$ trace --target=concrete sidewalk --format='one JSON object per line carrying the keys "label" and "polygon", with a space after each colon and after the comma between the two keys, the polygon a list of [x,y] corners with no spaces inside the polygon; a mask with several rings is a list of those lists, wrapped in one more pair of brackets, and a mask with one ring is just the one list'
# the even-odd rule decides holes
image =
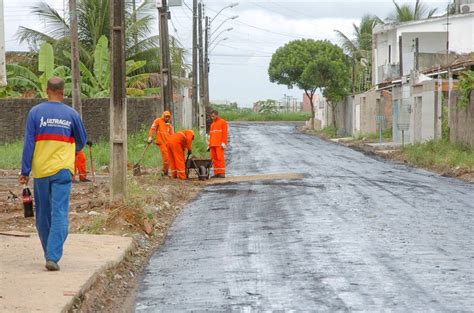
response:
{"label": "concrete sidewalk", "polygon": [[39,239],[36,234],[31,234],[31,237],[15,237],[0,235],[0,312],[59,312],[67,310],[75,298],[88,289],[100,272],[116,264],[122,260],[127,252],[132,246],[132,239],[126,237],[99,235],[70,234],[64,249],[64,255],[59,263],[61,268],[60,272],[48,272],[44,267],[45,262]]}

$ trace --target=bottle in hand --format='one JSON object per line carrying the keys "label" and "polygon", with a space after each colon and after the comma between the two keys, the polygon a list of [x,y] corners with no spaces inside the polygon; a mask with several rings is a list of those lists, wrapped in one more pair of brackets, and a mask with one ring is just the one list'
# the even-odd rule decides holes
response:
{"label": "bottle in hand", "polygon": [[24,186],[22,196],[24,211],[24,216],[25,218],[32,217],[34,216],[33,205],[32,195],[30,190],[25,184]]}

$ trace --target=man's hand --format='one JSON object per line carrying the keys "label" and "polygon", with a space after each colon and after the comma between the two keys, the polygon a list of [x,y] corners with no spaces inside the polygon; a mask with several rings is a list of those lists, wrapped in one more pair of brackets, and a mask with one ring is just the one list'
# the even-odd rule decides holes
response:
{"label": "man's hand", "polygon": [[188,150],[187,156],[190,157],[192,153],[192,150]]}
{"label": "man's hand", "polygon": [[25,185],[28,184],[29,178],[30,177],[26,176],[20,175],[19,178],[19,180],[18,180],[21,185]]}
{"label": "man's hand", "polygon": [[152,142],[152,137],[148,137],[147,142],[149,144],[153,143]]}
{"label": "man's hand", "polygon": [[224,143],[221,143],[221,147],[225,150],[227,147],[228,146]]}
{"label": "man's hand", "polygon": [[92,147],[93,144],[92,141],[89,140],[85,143],[90,147]]}

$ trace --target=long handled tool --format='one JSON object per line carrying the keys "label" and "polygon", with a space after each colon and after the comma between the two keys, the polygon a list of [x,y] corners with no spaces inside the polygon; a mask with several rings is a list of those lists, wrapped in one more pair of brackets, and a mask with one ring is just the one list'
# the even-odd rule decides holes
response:
{"label": "long handled tool", "polygon": [[96,186],[96,179],[94,165],[92,153],[92,144],[90,144],[89,146],[88,144],[89,150],[90,162],[92,175],[93,181],[92,179],[93,185],[94,186]]}
{"label": "long handled tool", "polygon": [[149,143],[148,142],[140,158],[137,163],[133,166],[133,175],[135,176],[139,176],[141,173],[140,163],[141,163],[143,159],[146,152],[151,144]]}

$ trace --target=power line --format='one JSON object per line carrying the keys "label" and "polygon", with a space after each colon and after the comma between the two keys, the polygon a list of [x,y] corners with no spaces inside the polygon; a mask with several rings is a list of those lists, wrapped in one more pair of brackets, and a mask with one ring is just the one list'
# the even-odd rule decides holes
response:
{"label": "power line", "polygon": [[[269,33],[281,36],[293,38],[298,39],[302,39],[305,37],[297,36],[296,36],[292,34],[276,32],[271,30],[267,29],[257,26],[243,22],[239,20],[232,20],[231,22],[240,24],[255,29]],[[214,12],[214,13],[218,13],[218,12],[212,9],[208,8],[208,10]],[[221,16],[225,17],[230,18],[229,16],[223,15]]]}
{"label": "power line", "polygon": [[261,55],[243,54],[211,54],[211,56],[218,57],[249,57],[249,58],[253,57],[270,58],[273,56],[269,55]]}

